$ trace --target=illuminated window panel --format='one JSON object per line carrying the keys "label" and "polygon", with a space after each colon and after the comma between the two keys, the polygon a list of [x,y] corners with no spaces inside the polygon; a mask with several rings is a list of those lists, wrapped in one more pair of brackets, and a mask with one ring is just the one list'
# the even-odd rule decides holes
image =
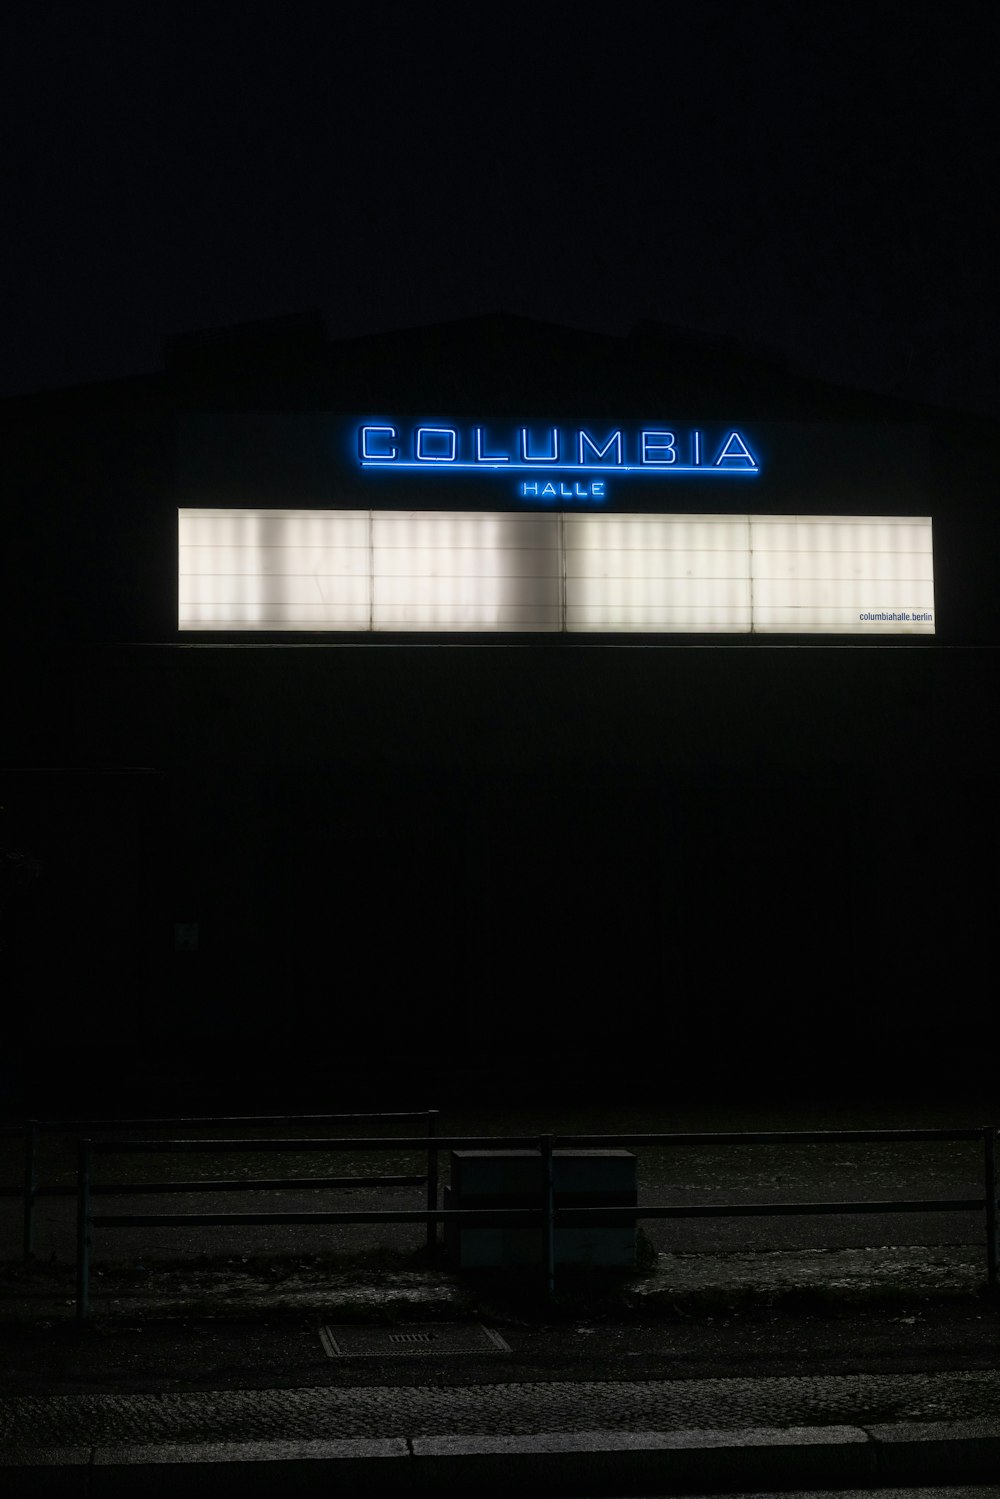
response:
{"label": "illuminated window panel", "polygon": [[569,515],[565,516],[566,628],[571,631],[712,632],[750,632],[751,625],[748,517],[601,515]]}
{"label": "illuminated window panel", "polygon": [[748,545],[748,517],[744,515],[731,516],[568,513],[564,516],[567,547],[575,551],[594,550],[605,552],[611,550],[649,552],[653,551],[705,553],[729,552],[745,553]]}
{"label": "illuminated window panel", "polygon": [[373,624],[375,629],[426,631],[552,631],[561,629],[561,574],[558,516],[550,514],[373,512]]}
{"label": "illuminated window panel", "polygon": [[753,616],[755,633],[934,633],[932,526],[929,519],[834,517],[760,517],[751,517]]}
{"label": "illuminated window panel", "polygon": [[934,633],[932,530],[930,519],[746,516],[667,516],[565,513],[224,510],[182,510],[179,515],[179,626],[181,630],[398,631],[781,633],[878,634]]}
{"label": "illuminated window panel", "polygon": [[371,619],[370,522],[369,511],[267,511],[181,510],[179,516],[179,629],[185,630],[369,630]]}

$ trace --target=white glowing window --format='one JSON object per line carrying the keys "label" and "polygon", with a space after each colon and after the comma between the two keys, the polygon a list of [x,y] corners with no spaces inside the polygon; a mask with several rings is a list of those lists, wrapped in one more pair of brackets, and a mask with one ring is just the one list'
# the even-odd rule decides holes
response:
{"label": "white glowing window", "polygon": [[934,633],[932,529],[930,519],[557,513],[226,510],[181,510],[179,516],[179,629],[184,630],[415,631],[725,633]]}
{"label": "white glowing window", "polygon": [[753,609],[754,631],[769,633],[933,633],[934,615],[932,535],[930,520],[844,517],[759,517],[751,517]]}
{"label": "white glowing window", "polygon": [[263,511],[181,510],[179,521],[179,626],[181,630],[368,630],[371,620],[370,518],[368,511]]}
{"label": "white glowing window", "polygon": [[613,515],[570,515],[565,516],[566,628],[573,631],[710,632],[749,632],[751,626],[748,517]]}
{"label": "white glowing window", "polygon": [[550,631],[559,629],[561,593],[558,516],[548,514],[375,512],[373,516],[373,624],[375,629],[433,631]]}

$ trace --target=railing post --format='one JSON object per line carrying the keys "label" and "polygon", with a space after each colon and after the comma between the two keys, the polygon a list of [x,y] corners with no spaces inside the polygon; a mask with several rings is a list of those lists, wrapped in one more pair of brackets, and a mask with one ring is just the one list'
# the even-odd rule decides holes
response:
{"label": "railing post", "polygon": [[26,1265],[35,1257],[35,1213],[37,1189],[37,1151],[38,1129],[36,1121],[31,1120],[25,1122],[24,1149],[23,1215],[23,1258]]}
{"label": "railing post", "polygon": [[983,1128],[985,1163],[985,1188],[988,1282],[991,1288],[996,1289],[998,1278],[998,1263],[1000,1259],[1000,1239],[998,1235],[997,1197],[998,1193],[997,1172],[997,1131],[995,1126],[988,1126]]}
{"label": "railing post", "polygon": [[[429,1146],[427,1156],[427,1207],[429,1212],[436,1212],[438,1205],[438,1152],[436,1146]],[[436,1220],[429,1219],[427,1225],[427,1248],[432,1251],[436,1250],[438,1240]],[[436,1135],[437,1110],[428,1110],[426,1120],[427,1137],[432,1137]]]}
{"label": "railing post", "polygon": [[541,1158],[542,1212],[542,1259],[546,1295],[551,1300],[554,1295],[555,1244],[554,1237],[553,1138],[551,1134],[540,1136]]}
{"label": "railing post", "polygon": [[81,1139],[78,1144],[77,1232],[76,1295],[76,1318],[78,1323],[90,1317],[89,1285],[90,1253],[90,1197],[91,1151],[90,1141]]}

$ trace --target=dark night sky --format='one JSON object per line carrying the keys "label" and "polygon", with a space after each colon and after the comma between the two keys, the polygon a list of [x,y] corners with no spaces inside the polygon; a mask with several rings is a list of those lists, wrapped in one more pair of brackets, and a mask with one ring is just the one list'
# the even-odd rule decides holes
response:
{"label": "dark night sky", "polygon": [[8,393],[158,368],[166,335],[319,306],[334,337],[502,310],[617,333],[644,317],[777,345],[807,371],[988,412],[997,410],[996,78],[999,8],[979,0],[703,0],[683,5],[622,3],[588,12],[578,4],[229,3],[116,4],[34,0],[7,14],[0,66],[6,218],[1,392]]}

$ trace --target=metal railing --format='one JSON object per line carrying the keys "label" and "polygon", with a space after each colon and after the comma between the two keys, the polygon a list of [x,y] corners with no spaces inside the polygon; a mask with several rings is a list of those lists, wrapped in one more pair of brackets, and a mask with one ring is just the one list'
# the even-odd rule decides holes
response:
{"label": "metal railing", "polygon": [[[28,1265],[35,1254],[37,1200],[43,1197],[76,1196],[79,1183],[43,1186],[39,1184],[38,1151],[40,1137],[43,1133],[68,1135],[77,1139],[92,1132],[108,1133],[142,1129],[255,1128],[345,1126],[386,1122],[397,1124],[423,1122],[428,1140],[432,1140],[437,1130],[438,1110],[417,1111],[245,1116],[175,1116],[121,1119],[26,1120],[0,1125],[0,1138],[14,1136],[23,1138],[23,1172],[20,1186],[0,1187],[0,1197],[20,1197],[22,1201],[22,1257]],[[363,1185],[372,1186],[428,1184],[428,1205],[437,1205],[437,1150],[428,1145],[426,1175],[316,1181],[314,1185]],[[261,1189],[277,1189],[290,1183],[263,1181],[218,1181],[210,1183],[145,1183],[128,1186],[128,1194],[200,1190],[203,1185],[217,1191]],[[109,1184],[92,1187],[92,1192],[113,1194],[117,1189]],[[252,1149],[253,1141],[244,1142],[248,1151]]]}
{"label": "metal railing", "polygon": [[[998,1237],[997,1127],[987,1126],[976,1129],[853,1130],[823,1131],[455,1137],[447,1136],[286,1140],[175,1140],[79,1141],[77,1237],[77,1319],[90,1315],[89,1274],[92,1228],[245,1226],[426,1223],[429,1244],[435,1243],[437,1223],[541,1228],[541,1277],[550,1298],[555,1290],[555,1228],[594,1218],[633,1224],[642,1219],[827,1215],[985,1211],[988,1284],[997,1287],[1000,1244]],[[900,1143],[980,1142],[984,1152],[984,1196],[978,1198],[785,1203],[556,1207],[553,1182],[554,1150],[654,1147]],[[156,1184],[95,1186],[91,1180],[94,1155],[120,1154],[352,1151],[366,1153],[392,1149],[434,1152],[434,1166],[428,1168],[428,1205],[425,1210],[267,1213],[103,1214],[91,1212],[91,1195],[100,1191],[124,1195],[155,1189]],[[539,1150],[539,1206],[526,1208],[438,1209],[436,1154],[438,1150]],[[192,1182],[168,1190],[219,1190],[219,1183]],[[288,1186],[319,1185],[341,1179],[285,1181]]]}

